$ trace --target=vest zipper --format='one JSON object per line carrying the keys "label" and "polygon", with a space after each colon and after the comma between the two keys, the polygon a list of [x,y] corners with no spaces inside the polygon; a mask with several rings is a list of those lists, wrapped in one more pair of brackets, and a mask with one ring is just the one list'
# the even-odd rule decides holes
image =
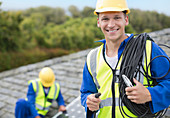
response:
{"label": "vest zipper", "polygon": [[115,118],[115,85],[114,78],[115,70],[112,69],[113,74],[112,85],[112,118]]}
{"label": "vest zipper", "polygon": [[[112,118],[115,118],[115,88],[114,90],[115,86],[114,88],[115,84],[114,79],[115,70],[113,70],[111,66],[110,66],[106,60],[105,55],[105,51],[103,47],[103,57],[106,63],[110,68],[112,70],[113,76],[111,87],[112,89]],[[116,67],[117,69],[117,64]],[[117,63],[118,65],[118,62]]]}

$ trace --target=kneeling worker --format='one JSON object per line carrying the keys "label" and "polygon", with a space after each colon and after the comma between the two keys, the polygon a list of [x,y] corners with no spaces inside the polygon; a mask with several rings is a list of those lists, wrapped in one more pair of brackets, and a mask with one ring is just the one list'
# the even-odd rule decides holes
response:
{"label": "kneeling worker", "polygon": [[16,102],[15,115],[16,118],[44,118],[47,113],[48,112],[50,107],[52,104],[53,100],[56,100],[59,106],[59,111],[66,111],[65,103],[60,90],[60,87],[58,83],[55,83],[55,77],[54,73],[52,69],[48,67],[46,67],[42,69],[39,74],[39,78],[35,80],[31,80],[29,83],[27,95],[27,99],[20,99]]}

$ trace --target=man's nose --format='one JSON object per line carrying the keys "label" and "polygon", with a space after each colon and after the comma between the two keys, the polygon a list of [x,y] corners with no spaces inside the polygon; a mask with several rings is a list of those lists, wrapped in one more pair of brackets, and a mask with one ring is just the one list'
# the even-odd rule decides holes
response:
{"label": "man's nose", "polygon": [[110,28],[113,28],[115,25],[115,21],[114,20],[110,20],[108,24],[109,29]]}

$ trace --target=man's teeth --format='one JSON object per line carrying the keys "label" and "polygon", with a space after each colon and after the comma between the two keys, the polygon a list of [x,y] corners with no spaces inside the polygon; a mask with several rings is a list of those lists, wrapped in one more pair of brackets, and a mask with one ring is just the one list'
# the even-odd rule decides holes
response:
{"label": "man's teeth", "polygon": [[109,30],[109,32],[114,32],[118,30],[116,30]]}

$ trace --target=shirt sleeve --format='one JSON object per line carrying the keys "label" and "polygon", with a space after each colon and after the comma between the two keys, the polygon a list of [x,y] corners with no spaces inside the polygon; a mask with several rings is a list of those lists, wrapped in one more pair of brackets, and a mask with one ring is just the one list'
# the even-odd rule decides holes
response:
{"label": "shirt sleeve", "polygon": [[59,96],[58,94],[57,100],[56,100],[59,106],[64,105],[65,107],[65,103],[63,97],[61,93],[61,91],[59,91]]}
{"label": "shirt sleeve", "polygon": [[83,78],[80,91],[81,93],[81,103],[85,108],[86,112],[87,110],[87,103],[86,105],[87,96],[94,93],[97,93],[97,90],[94,82],[91,75],[88,70],[87,65],[87,64],[86,62],[84,67],[83,74]]}
{"label": "shirt sleeve", "polygon": [[36,109],[35,108],[35,96],[36,98],[35,92],[34,92],[32,83],[30,83],[28,87],[27,98],[30,105],[30,111],[34,117],[35,117],[39,115]]}
{"label": "shirt sleeve", "polygon": [[[152,60],[151,65],[151,73],[153,77],[163,77],[155,80],[159,83],[156,86],[152,87],[148,87],[148,89],[151,95],[152,101],[150,104],[150,106],[152,113],[155,113],[162,110],[166,108],[170,105],[170,72],[169,74],[168,72],[170,68],[170,63],[167,58],[169,57],[167,55],[158,45],[152,42],[152,59],[156,57],[156,59]],[[166,58],[161,55],[168,57]],[[168,74],[166,75],[167,72]]]}

